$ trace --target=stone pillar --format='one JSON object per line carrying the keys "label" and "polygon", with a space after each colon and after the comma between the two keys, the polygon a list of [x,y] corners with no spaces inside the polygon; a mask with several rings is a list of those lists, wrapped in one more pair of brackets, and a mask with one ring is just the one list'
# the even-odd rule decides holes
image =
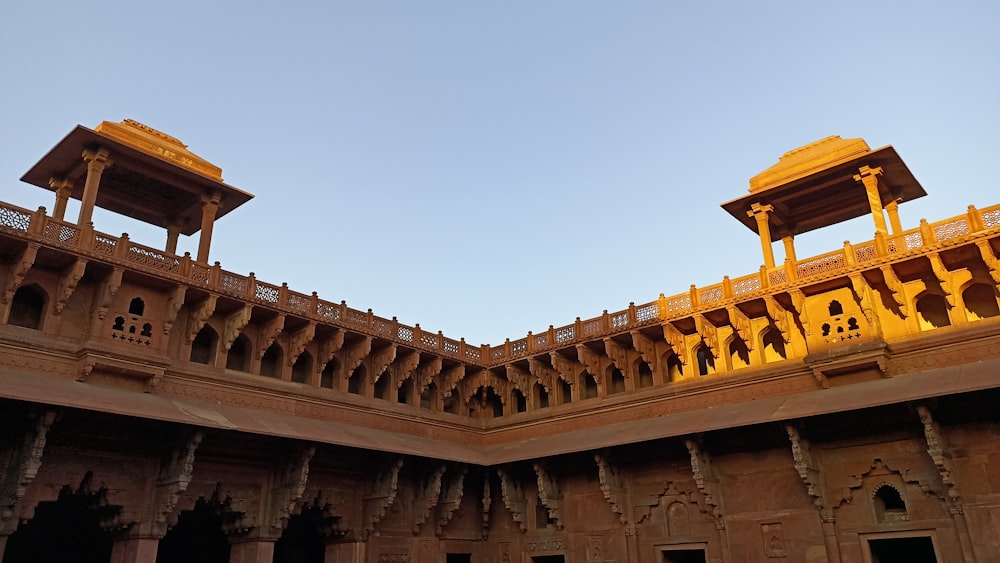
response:
{"label": "stone pillar", "polygon": [[104,169],[112,164],[109,153],[106,149],[99,149],[96,151],[84,150],[82,155],[87,164],[87,173],[78,221],[79,226],[92,222],[92,216],[100,183],[100,179]]}
{"label": "stone pillar", "polygon": [[829,562],[834,563],[841,563],[841,559],[839,549],[839,545],[836,531],[834,521],[824,519],[822,523],[824,538],[828,559]]}
{"label": "stone pillar", "polygon": [[867,166],[862,166],[859,170],[860,174],[854,176],[855,181],[863,183],[865,188],[872,215],[875,222],[876,232],[884,235],[888,234],[886,223],[878,187],[878,178],[882,173],[881,167],[871,168]]}
{"label": "stone pillar", "polygon": [[251,540],[241,541],[231,544],[230,555],[230,563],[272,563],[274,556],[274,550],[275,540],[270,540],[255,539]]}
{"label": "stone pillar", "polygon": [[893,200],[885,205],[885,209],[888,214],[891,231],[892,235],[897,235],[901,233],[902,229],[898,213],[899,200]]}
{"label": "stone pillar", "polygon": [[110,563],[155,563],[157,554],[159,538],[127,538],[120,540],[114,542],[110,559]]}
{"label": "stone pillar", "polygon": [[67,203],[71,193],[73,186],[72,182],[64,179],[60,180],[53,178],[49,180],[49,185],[55,190],[56,196],[55,204],[52,217],[60,221],[64,220]]}
{"label": "stone pillar", "polygon": [[785,256],[786,261],[790,260],[791,262],[795,263],[797,260],[794,247],[794,237],[791,235],[787,235],[781,238],[784,246]]}
{"label": "stone pillar", "polygon": [[349,542],[345,543],[334,543],[326,545],[324,563],[363,563],[366,561],[365,556],[365,551],[366,544],[362,542]]}
{"label": "stone pillar", "polygon": [[209,251],[214,223],[219,206],[220,198],[219,194],[203,195],[202,219],[197,261],[201,263],[208,263]]}
{"label": "stone pillar", "polygon": [[761,242],[765,266],[768,268],[774,268],[775,264],[772,246],[772,241],[769,227],[768,214],[773,211],[773,207],[769,205],[762,205],[755,203],[751,205],[751,210],[747,212],[748,216],[754,217],[756,219]]}
{"label": "stone pillar", "polygon": [[166,253],[175,255],[177,254],[176,249],[180,231],[180,225],[172,224],[167,227],[167,237],[165,249]]}

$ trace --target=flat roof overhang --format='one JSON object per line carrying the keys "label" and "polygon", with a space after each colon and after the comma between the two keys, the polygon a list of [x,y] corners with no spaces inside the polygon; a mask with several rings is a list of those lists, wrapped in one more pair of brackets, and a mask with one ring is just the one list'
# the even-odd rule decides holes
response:
{"label": "flat roof overhang", "polygon": [[502,442],[490,436],[493,432],[469,429],[481,435],[481,445],[459,444],[418,435],[382,430],[335,421],[322,420],[150,393],[143,393],[72,380],[41,377],[9,370],[0,370],[0,397],[28,402],[89,410],[185,424],[461,462],[485,466],[539,458],[764,423],[779,422],[1000,387],[1000,358],[980,362],[934,369],[907,375],[794,394],[677,413],[516,441]]}
{"label": "flat roof overhang", "polygon": [[174,225],[180,226],[182,234],[192,235],[201,229],[203,195],[215,193],[221,195],[216,220],[253,198],[251,194],[168,160],[140,150],[116,139],[80,125],[78,125],[21,177],[22,181],[54,192],[49,183],[51,179],[65,179],[74,183],[70,198],[82,199],[87,170],[82,154],[85,149],[105,148],[109,151],[112,164],[103,171],[95,206],[164,228]]}
{"label": "flat roof overhang", "polygon": [[756,219],[748,214],[753,204],[772,205],[773,211],[769,216],[769,226],[772,240],[795,235],[872,213],[864,185],[854,179],[862,166],[883,168],[879,180],[879,195],[883,206],[893,201],[904,202],[925,196],[926,192],[892,146],[886,146],[826,168],[721,204],[724,209],[754,232],[760,234]]}

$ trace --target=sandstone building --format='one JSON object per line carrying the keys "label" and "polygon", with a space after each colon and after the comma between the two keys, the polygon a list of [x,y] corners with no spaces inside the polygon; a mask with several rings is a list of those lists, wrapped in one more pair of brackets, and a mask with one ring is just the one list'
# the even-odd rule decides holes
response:
{"label": "sandstone building", "polygon": [[[722,206],[760,237],[764,265],[758,271],[494,345],[478,346],[237,273],[209,260],[213,223],[253,197],[223,182],[220,170],[166,134],[129,120],[74,129],[21,178],[56,194],[51,214],[0,203],[0,550],[3,562],[226,563],[501,563],[1000,562],[1000,299],[1000,206],[965,209],[953,217],[903,228],[897,208],[926,193],[893,148],[870,149],[862,140],[831,137],[789,152],[750,182],[750,193]],[[874,240],[840,246],[821,256],[796,258],[794,236],[865,214],[874,219]],[[165,228],[162,249],[99,232],[91,220],[95,205]],[[201,233],[197,256],[175,254],[180,234]],[[68,198],[81,200],[77,220],[65,217]],[[786,260],[777,263],[771,248],[781,240]]]}

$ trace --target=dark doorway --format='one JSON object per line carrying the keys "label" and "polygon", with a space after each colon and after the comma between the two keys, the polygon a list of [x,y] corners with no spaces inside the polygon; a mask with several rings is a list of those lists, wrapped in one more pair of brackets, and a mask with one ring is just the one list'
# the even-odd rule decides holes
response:
{"label": "dark doorway", "polygon": [[544,556],[532,556],[531,559],[532,563],[565,563],[565,555],[546,555]]}
{"label": "dark doorway", "polygon": [[176,525],[160,540],[157,553],[156,563],[229,563],[230,546],[222,528],[222,518],[219,513],[218,502],[212,503],[203,499],[198,500],[193,510],[181,511]]}
{"label": "dark doorway", "polygon": [[681,549],[679,550],[671,550],[663,552],[663,563],[707,563],[707,561],[704,549]]}
{"label": "dark doorway", "polygon": [[471,554],[453,553],[448,553],[446,556],[446,563],[471,563]]}
{"label": "dark doorway", "polygon": [[60,494],[56,502],[40,502],[31,521],[20,524],[15,532],[8,539],[3,559],[3,563],[106,563],[111,558],[112,542],[100,527],[100,515],[95,505],[96,494],[74,493],[67,486]]}
{"label": "dark doorway", "polygon": [[929,536],[883,539],[869,539],[869,545],[872,557],[872,563],[937,563],[932,540]]}
{"label": "dark doorway", "polygon": [[325,546],[319,531],[322,523],[323,509],[312,506],[305,506],[300,513],[290,517],[283,533],[275,545],[273,563],[323,563],[325,556]]}

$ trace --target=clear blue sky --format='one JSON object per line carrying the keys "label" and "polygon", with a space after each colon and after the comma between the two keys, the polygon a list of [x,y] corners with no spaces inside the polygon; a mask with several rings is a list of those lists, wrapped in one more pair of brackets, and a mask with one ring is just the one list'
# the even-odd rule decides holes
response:
{"label": "clear blue sky", "polygon": [[[757,237],[718,206],[747,192],[748,180],[790,149],[832,134],[894,145],[930,195],[900,208],[905,228],[959,214],[968,206],[1000,204],[1000,2],[606,2],[590,1],[142,2],[111,0],[92,5],[41,1],[8,2],[0,23],[0,199],[25,207],[52,206],[52,194],[17,179],[76,124],[93,127],[104,120],[135,119],[180,138],[195,153],[222,167],[225,181],[257,197],[216,225],[212,256],[227,269],[332,299],[475,344],[491,344],[639,303],[756,271],[762,262]],[[870,218],[798,238],[800,259],[873,237]],[[96,229],[162,248],[165,232],[106,214],[95,217]],[[181,239],[180,249],[194,251],[198,241]]]}

